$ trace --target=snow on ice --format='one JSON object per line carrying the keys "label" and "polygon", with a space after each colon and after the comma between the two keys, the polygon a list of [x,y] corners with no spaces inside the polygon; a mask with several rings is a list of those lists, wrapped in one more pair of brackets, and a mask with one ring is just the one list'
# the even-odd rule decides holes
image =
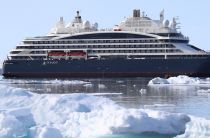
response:
{"label": "snow on ice", "polygon": [[184,86],[189,85],[210,85],[210,78],[207,78],[203,79],[190,77],[182,75],[175,77],[171,77],[167,79],[162,78],[158,77],[153,79],[149,81],[148,85],[150,86],[161,85],[186,85]]}
{"label": "snow on ice", "polygon": [[55,138],[69,137],[74,138],[91,138],[104,135],[117,134],[140,134],[145,132],[152,133],[175,135],[181,134],[185,132],[185,127],[188,122],[190,122],[190,117],[183,114],[178,114],[142,109],[129,109],[119,106],[114,102],[106,98],[83,94],[35,94],[23,89],[9,87],[5,85],[0,85],[0,137],[3,138],[13,137],[46,138],[50,137]]}

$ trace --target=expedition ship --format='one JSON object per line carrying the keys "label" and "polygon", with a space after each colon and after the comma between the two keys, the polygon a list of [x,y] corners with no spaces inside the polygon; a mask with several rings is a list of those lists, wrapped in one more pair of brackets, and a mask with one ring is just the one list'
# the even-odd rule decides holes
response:
{"label": "expedition ship", "polygon": [[165,76],[185,75],[194,76],[210,76],[210,56],[207,52],[189,44],[189,38],[178,31],[177,23],[177,19],[175,18],[171,21],[164,19],[164,11],[160,12],[160,20],[153,20],[138,10],[133,10],[133,16],[124,19],[120,24],[115,26],[111,29],[98,29],[98,23],[91,24],[88,20],[83,22],[78,10],[74,20],[70,23],[66,25],[62,16],[60,20],[47,36],[43,36],[30,38],[26,38],[11,51],[3,64],[3,75],[6,77],[118,77]]}

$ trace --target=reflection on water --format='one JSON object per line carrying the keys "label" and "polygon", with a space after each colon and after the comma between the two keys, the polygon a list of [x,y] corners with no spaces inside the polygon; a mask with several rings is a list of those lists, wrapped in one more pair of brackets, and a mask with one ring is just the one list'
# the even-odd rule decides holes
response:
{"label": "reflection on water", "polygon": [[173,138],[174,136],[159,135],[155,134],[157,135],[153,135],[149,134],[150,135],[113,135],[107,136],[97,137],[100,138]]}
{"label": "reflection on water", "polygon": [[202,117],[209,118],[210,104],[210,94],[206,94],[201,91],[209,90],[210,86],[207,85],[203,86],[172,86],[174,85],[166,86],[147,86],[148,82],[153,78],[116,78],[114,79],[58,79],[54,80],[46,79],[13,79],[1,80],[0,83],[8,83],[8,85],[15,87],[24,88],[36,93],[83,93],[89,93],[94,95],[107,97],[115,101],[119,104],[126,107],[131,108],[144,108],[148,109],[161,110],[171,112],[185,113],[193,115]]}

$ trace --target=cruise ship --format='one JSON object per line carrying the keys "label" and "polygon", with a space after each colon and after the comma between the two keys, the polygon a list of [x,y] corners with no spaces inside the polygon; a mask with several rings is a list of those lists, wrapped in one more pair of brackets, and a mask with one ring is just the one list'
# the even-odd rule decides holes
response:
{"label": "cruise ship", "polygon": [[91,23],[88,21],[83,21],[78,10],[76,13],[75,19],[66,25],[62,16],[60,19],[47,35],[35,37],[27,38],[17,45],[15,49],[11,50],[3,64],[3,76],[6,77],[157,77],[155,76],[166,77],[180,75],[196,76],[203,77],[210,76],[210,55],[203,50],[188,43],[190,39],[182,34],[178,25],[177,18],[174,18],[170,21],[164,18],[164,10],[160,12],[159,19],[155,20],[150,18],[143,12],[138,9],[134,9],[132,16],[124,18],[122,22],[112,28],[99,29],[98,23]]}

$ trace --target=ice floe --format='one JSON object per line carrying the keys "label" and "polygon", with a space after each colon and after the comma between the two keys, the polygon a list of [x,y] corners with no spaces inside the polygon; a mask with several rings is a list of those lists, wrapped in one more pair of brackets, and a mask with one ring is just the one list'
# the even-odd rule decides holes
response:
{"label": "ice floe", "polygon": [[145,95],[147,92],[147,90],[145,89],[140,89],[139,92],[141,95]]}
{"label": "ice floe", "polygon": [[190,121],[190,119],[187,115],[142,109],[129,109],[119,106],[114,102],[106,98],[94,96],[86,94],[34,94],[26,90],[4,86],[0,85],[0,137],[3,138],[11,137],[48,138],[48,137],[55,138],[67,137],[74,138],[93,138],[99,136],[115,134],[132,134],[153,133],[172,135],[176,135],[184,133],[186,123]]}
{"label": "ice floe", "polygon": [[175,77],[171,77],[167,79],[162,78],[158,77],[153,79],[149,81],[148,85],[152,86],[153,85],[209,85],[210,87],[210,78],[200,79],[202,78],[197,78],[197,77],[195,78],[182,75]]}
{"label": "ice floe", "polygon": [[184,134],[178,136],[175,138],[209,138],[210,136],[210,120],[208,120],[204,118],[202,118],[190,116],[191,120],[188,124],[187,122],[187,126]]}
{"label": "ice floe", "polygon": [[103,89],[105,89],[107,87],[103,84],[98,84],[98,88]]}
{"label": "ice floe", "polygon": [[200,95],[206,96],[210,96],[210,89],[199,89],[198,91],[197,89],[197,94]]}
{"label": "ice floe", "polygon": [[210,95],[210,89],[201,89],[196,92],[200,93],[209,93]]}
{"label": "ice floe", "polygon": [[3,138],[9,138],[18,137],[22,137],[27,135],[27,129],[21,121],[19,120],[14,116],[8,114],[2,113],[0,113],[0,137]]}

